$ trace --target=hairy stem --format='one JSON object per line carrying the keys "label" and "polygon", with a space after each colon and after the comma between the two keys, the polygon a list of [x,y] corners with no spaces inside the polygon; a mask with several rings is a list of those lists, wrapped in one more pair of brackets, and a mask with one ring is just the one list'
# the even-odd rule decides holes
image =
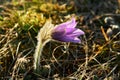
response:
{"label": "hairy stem", "polygon": [[[33,67],[34,65],[34,69],[38,74],[40,71],[40,62],[43,49],[46,44],[47,43],[52,39],[51,36],[52,31],[54,27],[54,26],[51,22],[51,20],[50,20],[46,21],[46,22],[42,28],[40,30],[37,36],[37,40],[38,40],[35,52],[34,57],[34,63]],[[39,72],[38,73],[38,71],[39,71]]]}
{"label": "hairy stem", "polygon": [[41,40],[39,40],[37,44],[37,45],[34,56],[34,70],[36,70],[36,71],[40,69],[40,58],[42,53],[43,47]]}
{"label": "hairy stem", "polygon": [[47,43],[51,40],[49,39],[48,39],[43,42],[42,41],[41,39],[38,39],[37,47],[36,48],[34,56],[34,69],[37,73],[39,71],[40,73],[40,62],[43,49],[46,44]]}

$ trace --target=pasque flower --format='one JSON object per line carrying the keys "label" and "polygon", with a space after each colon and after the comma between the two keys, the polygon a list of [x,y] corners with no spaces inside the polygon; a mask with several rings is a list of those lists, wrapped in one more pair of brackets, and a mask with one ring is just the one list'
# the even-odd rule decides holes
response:
{"label": "pasque flower", "polygon": [[77,24],[77,21],[76,23],[75,18],[72,18],[71,21],[66,22],[58,25],[54,27],[56,28],[53,29],[52,35],[51,35],[53,39],[63,42],[69,42],[80,43],[81,41],[78,37],[81,35],[85,34],[84,33],[82,30],[75,28]]}
{"label": "pasque flower", "polygon": [[40,62],[43,49],[46,44],[47,43],[52,40],[55,40],[63,42],[71,42],[78,43],[82,41],[78,38],[79,36],[84,34],[84,32],[82,30],[75,28],[77,24],[77,21],[76,23],[75,18],[72,18],[71,21],[70,21],[57,25],[54,27],[54,23],[53,25],[51,20],[47,20],[43,27],[41,28],[37,36],[37,41],[38,39],[37,45],[35,50],[34,59],[34,63],[33,67],[34,65],[34,69],[38,74],[40,71]]}

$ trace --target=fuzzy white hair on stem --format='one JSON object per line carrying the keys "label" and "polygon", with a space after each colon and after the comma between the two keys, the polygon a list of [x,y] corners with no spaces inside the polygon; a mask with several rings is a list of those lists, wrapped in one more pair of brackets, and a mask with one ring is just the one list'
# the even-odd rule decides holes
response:
{"label": "fuzzy white hair on stem", "polygon": [[38,40],[37,44],[34,55],[34,63],[33,67],[34,65],[34,70],[38,72],[40,69],[40,62],[43,49],[47,42],[48,43],[51,39],[51,34],[54,27],[54,26],[51,22],[51,20],[47,20],[43,27],[41,28],[37,36],[37,42]]}

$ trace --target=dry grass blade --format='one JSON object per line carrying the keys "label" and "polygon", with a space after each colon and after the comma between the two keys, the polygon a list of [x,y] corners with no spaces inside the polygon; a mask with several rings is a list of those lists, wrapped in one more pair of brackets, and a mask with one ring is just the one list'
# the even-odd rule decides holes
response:
{"label": "dry grass blade", "polygon": [[109,41],[109,39],[106,33],[105,32],[103,27],[101,25],[101,30],[103,34],[106,41]]}

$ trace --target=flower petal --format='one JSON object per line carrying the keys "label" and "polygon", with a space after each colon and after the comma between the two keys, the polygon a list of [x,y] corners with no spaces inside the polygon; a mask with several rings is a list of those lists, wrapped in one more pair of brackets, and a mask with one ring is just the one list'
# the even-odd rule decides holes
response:
{"label": "flower petal", "polygon": [[58,25],[55,27],[55,31],[56,29],[57,31],[62,29],[69,28],[75,28],[77,24],[77,21],[76,23],[75,18],[72,18],[72,20]]}
{"label": "flower petal", "polygon": [[66,35],[67,35],[71,34],[78,29],[74,28],[67,28],[65,29]]}
{"label": "flower petal", "polygon": [[79,38],[68,35],[63,35],[61,36],[54,36],[53,39],[64,42],[72,42],[77,43],[81,42]]}
{"label": "flower petal", "polygon": [[85,34],[82,30],[78,29],[77,29],[72,33],[74,34],[75,33],[79,33],[80,35],[84,35]]}
{"label": "flower petal", "polygon": [[81,30],[79,29],[75,29],[74,27],[74,31],[68,34],[69,33],[65,33],[65,35],[72,37],[79,37],[79,36],[84,34],[85,33]]}
{"label": "flower petal", "polygon": [[60,37],[64,36],[66,32],[64,31],[66,30],[62,30],[58,31],[53,31],[51,36],[53,37],[51,38],[58,39],[56,38]]}
{"label": "flower petal", "polygon": [[81,43],[81,40],[77,37],[75,37],[74,40],[75,43]]}

